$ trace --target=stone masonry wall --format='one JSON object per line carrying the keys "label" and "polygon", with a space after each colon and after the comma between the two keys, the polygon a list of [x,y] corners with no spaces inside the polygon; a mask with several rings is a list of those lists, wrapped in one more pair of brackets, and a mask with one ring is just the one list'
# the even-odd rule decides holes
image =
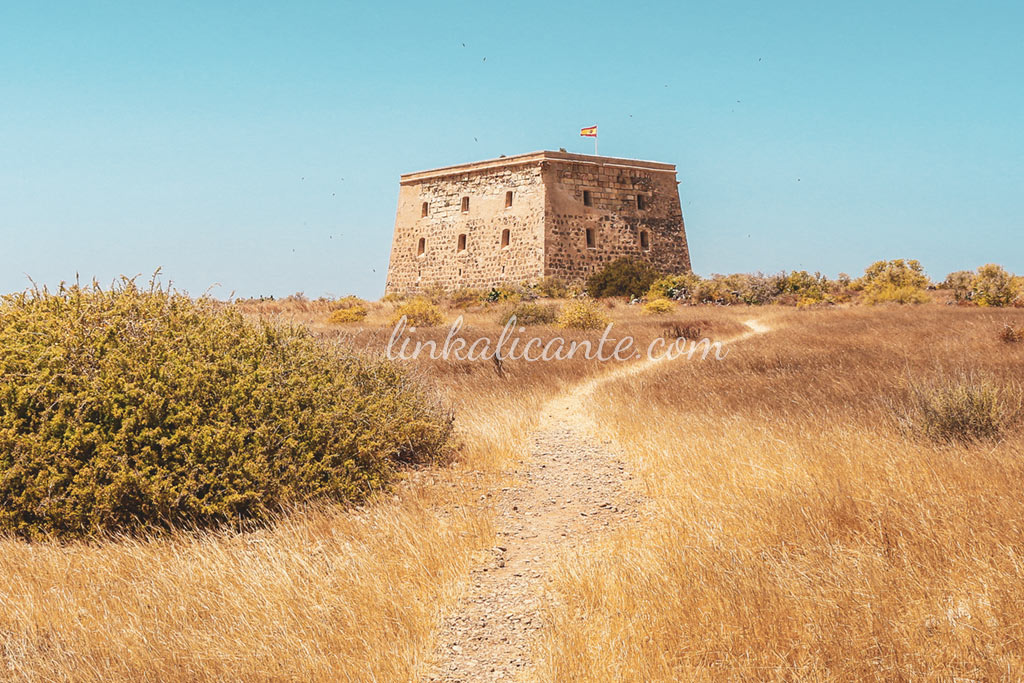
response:
{"label": "stone masonry wall", "polygon": [[[486,288],[505,282],[537,281],[543,274],[543,247],[544,191],[538,162],[473,170],[464,173],[416,174],[401,184],[386,292],[419,292],[437,285],[449,291],[464,288]],[[502,232],[508,229],[509,245],[502,247]],[[468,211],[463,211],[463,197],[469,197]],[[512,191],[512,205],[506,208],[506,197]],[[418,255],[420,238],[425,240],[423,253]],[[460,235],[465,235],[465,249],[460,249]],[[427,216],[422,216],[422,204],[427,203]]]}
{"label": "stone masonry wall", "polygon": [[[437,286],[449,291],[464,288],[486,288],[503,283],[534,282],[545,276],[555,276],[569,283],[580,283],[592,272],[623,255],[646,259],[663,272],[676,273],[691,270],[674,165],[555,152],[541,152],[404,175],[401,180],[392,251],[385,291],[415,293]],[[512,192],[512,206],[506,206],[507,192]],[[508,230],[508,246],[503,244],[503,231]],[[464,211],[463,198],[468,198],[468,209]],[[593,243],[588,244],[588,229]]]}
{"label": "stone masonry wall", "polygon": [[[545,275],[558,277],[568,282],[579,282],[610,261],[626,256],[646,259],[664,273],[677,273],[691,270],[675,171],[633,167],[625,160],[620,163],[549,160],[545,162],[543,174],[547,193],[546,214]],[[586,231],[592,229],[593,245],[588,247]],[[590,193],[591,207],[584,203],[584,190]],[[642,231],[647,233],[646,249],[642,244]],[[643,197],[643,208],[638,207],[637,194]]]}

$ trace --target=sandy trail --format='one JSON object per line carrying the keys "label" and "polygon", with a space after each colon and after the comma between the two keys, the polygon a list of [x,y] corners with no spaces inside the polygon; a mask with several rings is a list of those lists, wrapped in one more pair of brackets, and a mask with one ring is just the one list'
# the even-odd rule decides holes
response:
{"label": "sandy trail", "polygon": [[[530,455],[516,462],[515,483],[503,489],[497,497],[495,525],[499,540],[487,559],[471,570],[469,581],[459,606],[444,622],[432,660],[434,665],[426,680],[441,681],[533,680],[531,656],[532,641],[542,629],[541,606],[552,597],[545,592],[555,560],[565,551],[588,542],[610,526],[638,518],[641,500],[623,456],[615,442],[600,438],[586,408],[587,399],[605,383],[644,372],[661,361],[646,359],[619,366],[571,388],[542,407],[539,423],[531,436]],[[770,330],[757,320],[745,321],[749,331],[723,341],[727,346]]]}

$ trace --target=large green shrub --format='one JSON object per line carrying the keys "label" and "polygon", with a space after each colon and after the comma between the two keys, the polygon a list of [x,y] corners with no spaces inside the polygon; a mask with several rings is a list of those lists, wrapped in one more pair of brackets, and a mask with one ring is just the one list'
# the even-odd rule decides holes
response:
{"label": "large green shrub", "polygon": [[661,274],[649,262],[627,257],[623,257],[611,262],[591,275],[586,282],[586,290],[589,295],[596,298],[618,296],[641,297],[645,295],[653,283],[660,278]]}
{"label": "large green shrub", "polygon": [[242,520],[266,520],[287,505],[315,499],[356,500],[382,487],[399,464],[439,457],[450,434],[451,418],[429,393],[393,363],[366,359],[317,341],[303,328],[248,322],[236,309],[153,286],[145,290],[126,280],[111,289],[75,286],[11,295],[0,300],[0,528],[25,536],[68,536],[186,526],[204,527]]}
{"label": "large green shrub", "polygon": [[820,303],[828,303],[834,301],[831,291],[834,286],[827,278],[818,272],[811,274],[804,270],[780,274],[775,280],[777,295],[792,295],[796,300],[798,307]]}
{"label": "large green shrub", "polygon": [[865,303],[872,304],[891,302],[904,304],[909,303],[923,303],[929,300],[924,288],[929,285],[929,281],[920,262],[916,260],[895,259],[888,261],[879,261],[874,263],[865,270],[865,274],[857,281],[856,286],[863,291]]}
{"label": "large green shrub", "polygon": [[977,268],[977,273],[971,281],[972,297],[980,306],[994,306],[998,307],[1010,305],[1016,297],[1016,289],[1013,275],[997,264],[987,264]]}

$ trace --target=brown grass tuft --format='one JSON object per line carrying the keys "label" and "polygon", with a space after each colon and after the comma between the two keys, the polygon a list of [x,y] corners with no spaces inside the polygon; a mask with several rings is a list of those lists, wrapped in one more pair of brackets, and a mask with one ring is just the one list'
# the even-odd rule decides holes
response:
{"label": "brown grass tuft", "polygon": [[1024,341],[1024,327],[1019,328],[1019,329],[1010,324],[1005,324],[1002,328],[999,337],[1001,341],[1008,343],[1014,343]]}
{"label": "brown grass tuft", "polygon": [[989,378],[968,373],[962,373],[955,377],[922,382],[909,382],[908,393],[902,404],[894,405],[893,410],[900,425],[909,432],[921,434],[936,441],[955,441],[968,442],[999,437],[1017,418],[1021,411],[1022,400],[1020,387],[1015,385],[1001,385]]}

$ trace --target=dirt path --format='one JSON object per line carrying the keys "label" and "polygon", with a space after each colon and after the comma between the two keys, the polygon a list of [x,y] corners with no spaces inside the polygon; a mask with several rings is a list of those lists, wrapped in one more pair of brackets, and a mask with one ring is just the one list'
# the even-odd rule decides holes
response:
{"label": "dirt path", "polygon": [[[597,430],[586,410],[586,399],[604,383],[647,370],[658,362],[647,359],[619,367],[578,385],[546,404],[533,434],[529,456],[517,462],[515,484],[503,489],[498,501],[495,524],[499,539],[486,561],[473,568],[462,603],[443,626],[433,660],[436,664],[427,681],[453,681],[529,680],[533,677],[530,653],[533,636],[542,629],[541,609],[554,560],[566,550],[584,543],[613,524],[637,518],[640,500],[630,481],[632,477],[615,443],[597,438]],[[753,319],[745,323],[751,330],[723,342],[731,344],[768,330],[766,326]]]}

